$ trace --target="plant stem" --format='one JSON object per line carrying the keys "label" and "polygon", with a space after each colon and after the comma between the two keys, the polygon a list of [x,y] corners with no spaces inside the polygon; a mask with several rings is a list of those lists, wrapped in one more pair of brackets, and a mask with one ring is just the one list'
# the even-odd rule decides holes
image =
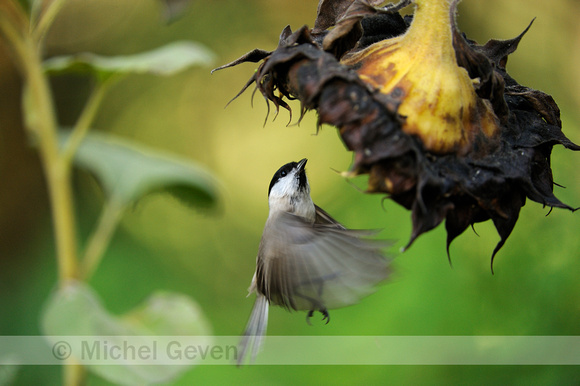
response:
{"label": "plant stem", "polygon": [[38,136],[38,144],[46,175],[50,199],[57,250],[60,285],[71,279],[76,279],[78,272],[76,252],[76,227],[74,218],[72,188],[70,178],[70,164],[59,156],[57,136],[57,125],[48,81],[43,73],[40,58],[32,41],[28,41],[28,57],[25,61],[26,83],[28,103],[25,103],[25,115],[32,118],[27,120],[30,131]]}
{"label": "plant stem", "polygon": [[13,51],[15,62],[19,70],[25,64],[21,63],[26,55],[26,50],[23,38],[15,25],[11,21],[8,15],[0,14],[0,29],[5,35],[10,44],[10,47]]}
{"label": "plant stem", "polygon": [[67,0],[52,0],[49,4],[45,11],[42,14],[36,25],[31,25],[31,28],[34,28],[33,33],[33,40],[37,42],[41,45],[49,29],[57,15],[64,5]]}
{"label": "plant stem", "polygon": [[98,266],[110,241],[119,221],[120,216],[124,212],[125,206],[120,199],[113,196],[104,204],[98,223],[89,240],[81,264],[81,279],[87,282]]}
{"label": "plant stem", "polygon": [[78,274],[76,235],[76,227],[74,218],[72,189],[70,179],[70,163],[65,161],[59,155],[57,136],[57,123],[52,98],[48,81],[43,71],[37,42],[28,35],[17,30],[8,19],[0,16],[0,27],[9,41],[24,79],[23,106],[23,111],[25,123],[33,142],[37,143],[45,174],[48,187],[56,243],[59,277],[59,283],[63,286],[69,280],[77,278]]}
{"label": "plant stem", "polygon": [[110,78],[104,81],[98,81],[83,110],[71,134],[62,151],[61,156],[65,162],[70,163],[80,144],[88,132],[104,96],[112,84],[114,79]]}
{"label": "plant stem", "polygon": [[[25,31],[17,24],[13,24],[9,16],[0,13],[0,30],[4,33],[15,56],[17,66],[21,72],[24,80],[23,101],[23,114],[26,127],[33,143],[37,143],[45,174],[49,194],[56,245],[56,252],[60,286],[64,287],[69,281],[78,278],[78,269],[75,220],[72,189],[70,177],[71,166],[70,160],[60,156],[58,147],[57,132],[58,125],[48,80],[43,71],[40,47],[48,29],[66,0],[53,0],[33,30]],[[85,377],[85,369],[75,361],[63,367],[63,383],[70,386],[82,384]],[[13,15],[23,20],[28,20],[16,3],[5,3],[2,5],[13,11]]]}
{"label": "plant stem", "polygon": [[86,374],[86,368],[75,360],[70,358],[66,361],[67,363],[63,367],[63,386],[77,386],[83,384],[85,380]]}

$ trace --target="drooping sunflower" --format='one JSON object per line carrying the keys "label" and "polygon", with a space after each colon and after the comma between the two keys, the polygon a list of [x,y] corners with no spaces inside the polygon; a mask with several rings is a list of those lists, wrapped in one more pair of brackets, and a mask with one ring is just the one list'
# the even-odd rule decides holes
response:
{"label": "drooping sunflower", "polygon": [[[317,110],[320,124],[330,124],[337,128],[346,147],[355,153],[350,175],[369,174],[368,193],[386,193],[392,200],[412,211],[413,230],[407,248],[419,236],[437,226],[444,220],[447,233],[447,252],[453,239],[475,223],[492,219],[501,239],[493,251],[491,262],[509,236],[517,221],[520,210],[527,198],[547,206],[576,210],[555,198],[550,159],[553,146],[559,144],[573,150],[580,149],[562,133],[559,108],[550,95],[521,85],[506,72],[507,57],[513,53],[531,24],[518,36],[509,40],[491,40],[482,46],[469,39],[458,30],[455,19],[458,0],[403,0],[400,4],[378,7],[384,1],[368,0],[320,0],[314,28],[303,27],[294,32],[288,26],[282,31],[278,47],[274,51],[254,50],[219,69],[247,62],[261,62],[242,92],[253,83],[266,99],[290,111],[285,99],[298,99],[301,104],[301,117],[308,110]],[[415,6],[414,16],[403,17],[398,11],[412,2]]]}

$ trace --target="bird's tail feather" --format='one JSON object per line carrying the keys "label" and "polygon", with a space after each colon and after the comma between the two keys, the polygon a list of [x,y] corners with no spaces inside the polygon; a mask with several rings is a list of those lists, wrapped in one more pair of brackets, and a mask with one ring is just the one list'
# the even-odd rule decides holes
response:
{"label": "bird's tail feather", "polygon": [[258,294],[244,333],[244,335],[239,345],[237,363],[238,367],[242,365],[251,345],[252,349],[251,361],[254,361],[259,351],[266,333],[268,318],[268,313],[269,303],[265,296]]}

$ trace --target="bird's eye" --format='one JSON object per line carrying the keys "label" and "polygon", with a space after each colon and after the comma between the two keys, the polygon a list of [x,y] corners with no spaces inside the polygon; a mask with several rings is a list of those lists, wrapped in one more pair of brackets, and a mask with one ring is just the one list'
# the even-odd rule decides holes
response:
{"label": "bird's eye", "polygon": [[285,177],[287,174],[287,172],[285,171],[281,171],[281,177]]}

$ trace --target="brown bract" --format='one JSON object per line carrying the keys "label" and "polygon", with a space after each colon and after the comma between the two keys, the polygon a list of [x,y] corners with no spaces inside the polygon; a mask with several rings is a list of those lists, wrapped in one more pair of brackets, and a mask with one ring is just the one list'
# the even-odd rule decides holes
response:
{"label": "brown bract", "polygon": [[222,68],[245,62],[262,62],[242,91],[254,83],[266,100],[290,110],[285,99],[298,99],[301,104],[301,118],[307,110],[317,110],[320,123],[336,126],[347,148],[355,153],[351,174],[369,174],[368,193],[383,193],[412,212],[413,231],[407,247],[421,234],[434,228],[444,220],[447,232],[447,251],[452,240],[474,223],[492,219],[501,239],[493,251],[492,259],[505,242],[515,225],[520,211],[527,198],[547,206],[575,210],[554,197],[550,158],[553,145],[560,144],[575,151],[580,149],[562,133],[558,106],[548,94],[518,84],[505,70],[508,56],[514,52],[527,29],[513,40],[492,40],[481,46],[458,31],[455,22],[456,0],[415,0],[415,18],[400,16],[397,5],[376,9],[377,2],[359,0],[320,1],[315,27],[311,30],[305,26],[294,32],[287,26],[281,34],[278,47],[273,51],[255,50]]}

